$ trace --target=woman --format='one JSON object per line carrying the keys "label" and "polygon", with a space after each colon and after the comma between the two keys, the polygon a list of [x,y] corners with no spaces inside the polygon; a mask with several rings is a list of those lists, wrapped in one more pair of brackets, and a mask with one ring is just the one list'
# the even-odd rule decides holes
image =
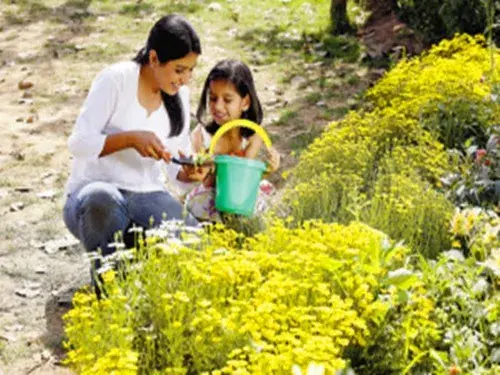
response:
{"label": "woman", "polygon": [[[180,15],[169,15],[158,20],[151,30],[146,45],[133,60],[112,65],[100,72],[93,83],[68,142],[73,159],[71,174],[66,187],[67,200],[64,209],[64,220],[71,233],[81,240],[87,251],[101,250],[103,256],[112,253],[115,249],[109,246],[117,232],[126,233],[129,227],[136,224],[145,228],[158,224],[164,219],[183,219],[183,207],[165,189],[165,176],[181,184],[194,180],[187,169],[182,169],[170,163],[171,156],[190,152],[189,129],[190,120],[188,83],[201,51],[200,41],[192,26]],[[185,219],[186,225],[197,225],[196,219],[188,215]]]}

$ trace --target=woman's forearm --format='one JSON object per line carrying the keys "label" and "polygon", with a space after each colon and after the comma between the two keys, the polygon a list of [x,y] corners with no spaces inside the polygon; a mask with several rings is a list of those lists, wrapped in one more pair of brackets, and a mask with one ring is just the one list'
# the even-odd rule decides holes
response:
{"label": "woman's forearm", "polygon": [[124,149],[132,147],[133,143],[132,140],[133,134],[130,132],[124,132],[120,133],[114,134],[107,136],[102,150],[98,157],[102,157]]}

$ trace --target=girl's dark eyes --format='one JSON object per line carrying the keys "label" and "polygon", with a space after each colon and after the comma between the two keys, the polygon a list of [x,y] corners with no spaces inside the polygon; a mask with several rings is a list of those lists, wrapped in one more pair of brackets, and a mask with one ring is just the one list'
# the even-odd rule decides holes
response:
{"label": "girl's dark eyes", "polygon": [[[232,101],[232,99],[223,99],[225,104],[230,104]],[[209,101],[212,102],[218,101],[217,100],[217,98],[215,97],[209,97]]]}

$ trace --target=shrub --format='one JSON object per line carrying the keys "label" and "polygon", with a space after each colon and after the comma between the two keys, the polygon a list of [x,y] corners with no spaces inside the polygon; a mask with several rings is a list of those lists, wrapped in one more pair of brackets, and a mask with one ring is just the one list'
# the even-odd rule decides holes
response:
{"label": "shrub", "polygon": [[[476,34],[485,32],[488,26],[488,21],[486,3],[490,0],[398,0],[399,7],[398,12],[400,17],[423,35],[424,39],[427,43],[436,43],[442,39],[451,37],[456,33],[463,33]],[[496,39],[500,42],[500,33]]]}
{"label": "shrub", "polygon": [[384,231],[394,238],[405,240],[424,255],[435,256],[450,245],[446,232],[447,223],[452,213],[452,207],[445,199],[451,196],[442,187],[444,175],[462,175],[469,173],[454,155],[466,149],[468,143],[474,142],[479,147],[484,147],[489,136],[500,121],[500,108],[495,90],[500,74],[500,66],[492,65],[492,56],[498,58],[500,53],[486,48],[484,38],[461,35],[451,40],[445,40],[420,57],[402,61],[366,94],[367,103],[362,111],[351,112],[341,121],[333,123],[301,155],[299,163],[289,174],[290,178],[283,201],[297,222],[313,218],[345,223],[358,218]]}
{"label": "shrub", "polygon": [[440,255],[438,260],[430,260],[420,257],[414,266],[408,265],[408,274],[419,275],[413,282],[413,286],[409,292],[395,291],[400,295],[399,302],[388,312],[385,323],[374,332],[369,344],[363,348],[353,347],[348,354],[356,374],[441,374],[445,375],[457,373],[489,375],[497,374],[500,369],[500,353],[498,347],[500,340],[498,321],[500,314],[499,306],[498,277],[487,271],[485,267],[471,258],[465,259],[457,249]]}
{"label": "shrub", "polygon": [[[484,38],[479,36],[474,38],[467,35],[460,35],[451,40],[445,40],[420,57],[402,61],[371,89],[367,92],[366,99],[376,108],[393,108],[409,119],[415,119],[448,148],[462,149],[465,141],[474,136],[476,141],[486,143],[488,129],[494,125],[500,123],[500,108],[495,101],[494,86],[500,76],[500,64],[492,67],[491,52],[485,46]],[[496,50],[494,54],[497,60],[500,56]]]}
{"label": "shrub", "polygon": [[[350,112],[344,120],[332,124],[302,155],[299,163],[290,173],[288,187],[284,194],[284,202],[289,208],[289,214],[298,222],[313,218],[346,223],[359,217],[379,229],[385,230],[399,239],[403,238],[426,254],[432,254],[444,248],[448,248],[449,242],[445,234],[452,209],[443,196],[429,190],[451,166],[441,144],[433,139],[428,132],[420,128],[417,121],[405,117],[393,109],[383,110],[376,109],[372,113]],[[411,204],[396,212],[391,205],[395,202],[399,205],[405,205],[409,202],[402,200],[401,193],[406,189],[412,192]],[[405,184],[392,191],[390,175],[412,175],[413,180],[401,178],[396,182]],[[422,238],[423,232],[416,226],[430,219],[433,226],[426,239]],[[432,205],[419,197],[432,198],[436,202]],[[415,232],[420,231],[420,240]]]}
{"label": "shrub", "polygon": [[[356,374],[418,374],[422,373],[445,374],[455,373],[493,375],[500,370],[500,328],[498,323],[500,315],[500,219],[494,212],[475,208],[457,211],[450,225],[454,249],[440,254],[437,260],[430,260],[420,256],[411,257],[402,271],[398,272],[399,277],[406,277],[407,289],[388,289],[389,294],[398,296],[388,298],[394,302],[385,318],[385,324],[379,325],[364,348],[352,346],[347,353]],[[465,258],[462,251],[473,256]],[[394,278],[396,272],[388,272]]]}
{"label": "shrub", "polygon": [[389,234],[391,237],[405,239],[410,247],[418,249],[427,257],[435,258],[444,249],[450,249],[450,238],[447,225],[453,211],[453,206],[443,195],[435,190],[427,183],[421,180],[417,174],[384,174],[376,183],[374,197],[361,215],[363,221]]}
{"label": "shrub", "polygon": [[296,229],[287,229],[283,222],[278,222],[254,238],[242,238],[235,232],[217,227],[197,245],[187,246],[172,240],[165,242],[149,237],[134,253],[141,261],[127,268],[127,277],[123,278],[111,271],[105,274],[107,299],[98,302],[92,295],[78,294],[74,300],[75,308],[67,314],[68,362],[78,371],[84,373],[104,373],[117,366],[138,370],[140,374],[172,373],[254,374],[259,373],[289,374],[295,364],[305,369],[310,362],[323,364],[329,374],[345,366],[344,353],[349,345],[365,346],[372,330],[384,321],[391,302],[377,298],[381,291],[386,289],[388,271],[400,267],[407,250],[400,246],[392,246],[384,234],[358,222],[348,226],[310,222]]}

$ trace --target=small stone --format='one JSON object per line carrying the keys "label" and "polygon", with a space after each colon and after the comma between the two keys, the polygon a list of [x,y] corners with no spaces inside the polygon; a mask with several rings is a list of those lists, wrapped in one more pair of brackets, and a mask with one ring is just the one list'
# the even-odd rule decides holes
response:
{"label": "small stone", "polygon": [[0,340],[6,341],[8,342],[12,342],[16,341],[16,337],[10,334],[6,333],[2,334],[0,334]]}
{"label": "small stone", "polygon": [[33,105],[34,102],[33,99],[20,99],[19,102],[19,104]]}
{"label": "small stone", "polygon": [[36,52],[22,52],[17,54],[17,59],[21,61],[25,61],[30,60],[36,57],[37,56]]}
{"label": "small stone", "polygon": [[15,294],[21,297],[25,298],[29,298],[29,299],[37,297],[39,294],[40,296],[40,290],[34,290],[27,288],[22,288],[24,289],[19,289],[15,291]]}
{"label": "small stone", "polygon": [[316,106],[321,107],[326,107],[326,102],[324,101],[318,101],[316,104]]}
{"label": "small stone", "polygon": [[56,192],[53,190],[46,190],[48,191],[44,191],[37,194],[37,197],[44,199],[52,199],[56,196]]}
{"label": "small stone", "polygon": [[31,187],[23,186],[18,186],[20,187],[15,187],[14,190],[15,192],[26,193],[30,192],[32,190]]}
{"label": "small stone", "polygon": [[8,196],[8,190],[6,189],[0,189],[0,199],[2,199]]}
{"label": "small stone", "polygon": [[29,116],[26,120],[26,123],[33,123],[35,119],[35,116],[31,115],[33,116]]}
{"label": "small stone", "polygon": [[222,5],[218,3],[214,3],[216,2],[209,4],[208,6],[208,10],[211,11],[221,11],[222,9]]}
{"label": "small stone", "polygon": [[24,122],[24,118],[22,117],[17,117],[16,120],[16,122]]}
{"label": "small stone", "polygon": [[23,330],[24,328],[24,326],[20,324],[16,324],[7,326],[4,327],[5,331],[10,332],[18,332]]}
{"label": "small stone", "polygon": [[14,151],[10,153],[10,157],[11,155],[15,160],[20,161],[26,160],[25,159],[25,154],[23,152],[19,151]]}
{"label": "small stone", "polygon": [[46,349],[42,351],[41,356],[42,360],[46,361],[49,360],[52,356],[49,350]]}
{"label": "small stone", "polygon": [[44,243],[40,242],[41,241],[31,240],[29,244],[33,247],[37,249],[43,249],[45,247]]}
{"label": "small stone", "polygon": [[355,107],[358,103],[358,101],[356,99],[350,98],[347,101],[347,105],[352,108],[353,107]]}
{"label": "small stone", "polygon": [[33,83],[29,81],[24,81],[24,80],[19,82],[18,87],[21,90],[26,90],[31,88],[35,85]]}
{"label": "small stone", "polygon": [[22,210],[23,208],[24,210],[24,203],[22,202],[15,202],[10,205],[10,211],[13,212],[17,212]]}
{"label": "small stone", "polygon": [[35,273],[38,274],[46,274],[47,272],[47,270],[46,269],[42,267],[37,267],[39,268],[35,268]]}
{"label": "small stone", "polygon": [[291,85],[294,86],[299,86],[303,85],[307,83],[307,81],[304,77],[300,76],[295,76],[291,81]]}
{"label": "small stone", "polygon": [[62,238],[53,240],[45,242],[43,246],[44,249],[46,253],[50,255],[55,253],[60,250],[64,250],[77,245],[79,244],[79,242],[76,238],[72,237],[64,237]]}

